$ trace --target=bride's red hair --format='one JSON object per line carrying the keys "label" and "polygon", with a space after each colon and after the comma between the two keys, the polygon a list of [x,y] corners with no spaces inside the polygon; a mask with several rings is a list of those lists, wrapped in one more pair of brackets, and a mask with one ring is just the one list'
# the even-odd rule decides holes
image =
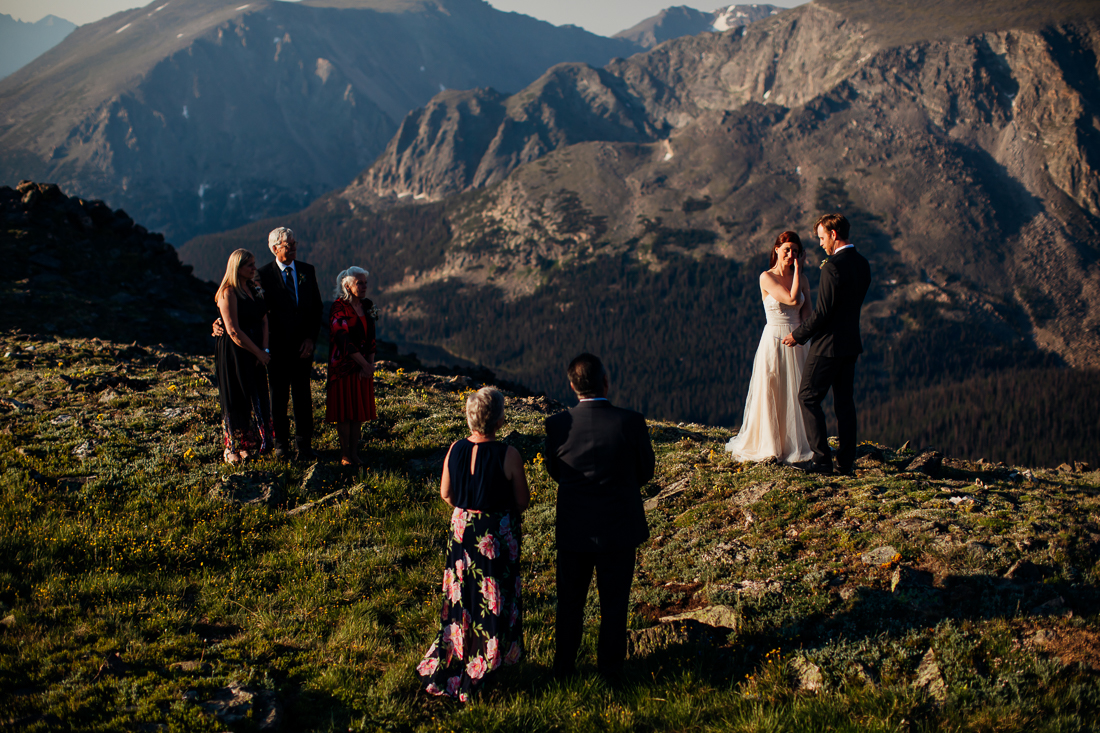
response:
{"label": "bride's red hair", "polygon": [[785,243],[790,243],[796,257],[801,257],[803,253],[803,246],[799,237],[794,231],[784,231],[778,237],[771,251],[769,268],[775,267],[778,260],[777,251],[780,246]]}

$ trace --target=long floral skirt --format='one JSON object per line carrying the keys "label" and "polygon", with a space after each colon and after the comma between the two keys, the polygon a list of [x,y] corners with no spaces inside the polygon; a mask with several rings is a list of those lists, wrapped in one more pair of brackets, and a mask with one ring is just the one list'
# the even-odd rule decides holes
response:
{"label": "long floral skirt", "polygon": [[491,513],[456,508],[452,515],[448,557],[442,583],[443,597],[440,632],[416,669],[428,693],[453,697],[465,702],[484,681],[487,674],[501,666],[518,663],[523,656],[521,588],[519,569],[521,530],[518,512]]}

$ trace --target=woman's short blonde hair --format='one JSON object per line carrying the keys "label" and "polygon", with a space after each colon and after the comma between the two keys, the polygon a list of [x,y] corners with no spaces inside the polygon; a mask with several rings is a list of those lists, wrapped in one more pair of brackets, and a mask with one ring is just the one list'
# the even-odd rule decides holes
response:
{"label": "woman's short blonde hair", "polygon": [[359,276],[368,277],[370,273],[362,268],[355,266],[351,266],[338,274],[336,287],[333,294],[334,298],[342,299],[346,301],[350,301],[351,295],[349,287]]}
{"label": "woman's short blonde hair", "polygon": [[471,431],[485,435],[493,434],[497,428],[497,424],[504,415],[505,400],[501,392],[492,387],[484,387],[468,396],[466,403],[466,415],[468,425]]}

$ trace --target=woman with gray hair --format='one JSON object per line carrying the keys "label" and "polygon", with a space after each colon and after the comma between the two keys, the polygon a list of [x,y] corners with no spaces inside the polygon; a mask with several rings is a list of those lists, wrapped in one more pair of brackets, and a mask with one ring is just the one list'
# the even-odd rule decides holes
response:
{"label": "woman with gray hair", "polygon": [[523,655],[521,593],[519,566],[521,531],[520,516],[531,500],[520,452],[496,440],[496,434],[505,421],[503,395],[493,387],[484,387],[466,399],[466,418],[472,435],[451,445],[444,462],[440,493],[443,500],[453,508],[448,557],[443,576],[443,598],[440,632],[416,670],[428,694],[451,696],[464,702],[483,683],[487,674],[501,666],[517,663]]}
{"label": "woman with gray hair", "polygon": [[326,415],[326,421],[335,423],[340,443],[341,464],[347,466],[361,466],[362,462],[357,453],[362,421],[376,419],[376,411],[373,388],[375,353],[376,349],[375,326],[376,311],[371,300],[366,297],[369,272],[353,265],[339,274],[329,319],[330,328]]}

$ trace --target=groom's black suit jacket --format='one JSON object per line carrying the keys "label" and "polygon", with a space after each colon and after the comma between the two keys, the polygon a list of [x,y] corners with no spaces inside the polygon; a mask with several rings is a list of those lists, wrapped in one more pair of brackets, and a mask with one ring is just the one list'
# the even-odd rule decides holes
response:
{"label": "groom's black suit jacket", "polygon": [[822,267],[817,302],[814,312],[791,335],[801,345],[813,338],[809,354],[828,357],[854,357],[863,352],[859,329],[860,311],[870,284],[871,275],[868,262],[853,246],[834,254]]}
{"label": "groom's black suit jacket", "polygon": [[640,413],[615,407],[605,400],[580,402],[577,407],[549,418],[545,422],[548,472],[559,484],[557,503],[556,536],[558,548],[574,552],[604,552],[631,549],[650,537],[640,490],[654,475],[655,459],[645,419]]}
{"label": "groom's black suit jacket", "polygon": [[316,343],[320,326],[323,307],[314,267],[300,261],[295,261],[298,296],[296,303],[292,293],[287,289],[277,262],[272,262],[259,269],[260,282],[269,311],[269,338],[271,353],[276,356],[297,355],[304,340],[309,339]]}

